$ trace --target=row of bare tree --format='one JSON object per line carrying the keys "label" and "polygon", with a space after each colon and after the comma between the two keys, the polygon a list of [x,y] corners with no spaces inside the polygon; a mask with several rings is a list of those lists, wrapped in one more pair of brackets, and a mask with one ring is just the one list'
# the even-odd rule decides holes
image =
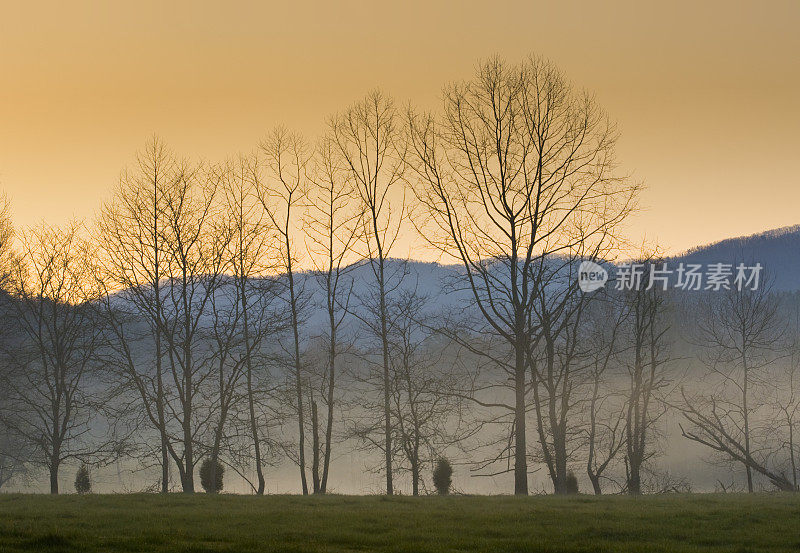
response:
{"label": "row of bare tree", "polygon": [[[0,479],[36,464],[49,470],[51,491],[57,494],[59,467],[71,460],[100,464],[123,458],[135,458],[142,468],[160,467],[159,490],[167,492],[176,475],[183,492],[194,492],[197,461],[206,457],[234,469],[259,495],[265,492],[264,468],[284,457],[297,465],[302,493],[326,493],[336,443],[379,454],[382,462],[370,467],[385,476],[385,493],[394,494],[396,474],[409,474],[414,495],[424,489],[423,468],[442,454],[469,462],[474,476],[513,473],[515,494],[527,494],[532,463],[544,467],[556,493],[568,493],[570,472],[582,464],[596,494],[606,481],[632,494],[642,493],[668,413],[681,414],[683,435],[717,453],[716,460],[743,465],[751,491],[754,471],[781,489],[797,489],[794,433],[797,407],[788,332],[778,332],[784,316],[769,290],[723,293],[704,299],[694,336],[714,382],[708,392],[683,388],[671,347],[680,337],[673,323],[682,303],[660,288],[584,293],[577,286],[580,261],[612,259],[623,245],[621,226],[634,209],[639,186],[615,169],[616,129],[590,94],[576,89],[547,61],[531,58],[515,65],[494,58],[480,65],[474,79],[446,86],[439,112],[399,111],[388,97],[376,91],[330,119],[327,134],[313,146],[286,129],[276,129],[251,153],[220,164],[197,163],[177,157],[157,138],[148,143],[91,226],[38,227],[22,233],[14,247],[7,209],[1,229],[4,306],[2,397],[3,452]],[[447,308],[420,290],[393,252],[411,231],[431,248],[460,266],[444,288],[460,302]],[[753,425],[766,407],[764,375],[780,366],[790,384],[773,395],[780,419],[767,436]]]}

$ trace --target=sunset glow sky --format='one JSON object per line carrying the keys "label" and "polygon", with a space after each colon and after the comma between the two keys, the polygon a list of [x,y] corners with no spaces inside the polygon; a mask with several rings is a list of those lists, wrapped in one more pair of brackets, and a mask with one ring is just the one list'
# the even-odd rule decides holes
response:
{"label": "sunset glow sky", "polygon": [[252,148],[269,129],[279,123],[314,137],[324,130],[326,117],[379,86],[398,100],[434,109],[443,83],[471,77],[476,61],[496,53],[513,62],[532,52],[550,58],[576,83],[595,92],[599,102],[619,124],[622,135],[617,154],[622,167],[646,184],[642,211],[629,226],[632,237],[658,241],[669,253],[723,238],[800,223],[798,163],[800,141],[800,1],[632,2],[425,2],[318,2],[12,2],[0,0],[0,188],[12,198],[15,221],[20,227],[43,220],[59,225],[72,217],[91,218],[137,150],[155,132],[180,153],[215,161]]}

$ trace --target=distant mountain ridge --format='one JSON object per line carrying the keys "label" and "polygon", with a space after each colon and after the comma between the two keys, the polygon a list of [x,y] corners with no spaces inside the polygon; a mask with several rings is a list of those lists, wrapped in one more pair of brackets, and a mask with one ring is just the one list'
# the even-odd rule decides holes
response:
{"label": "distant mountain ridge", "polygon": [[760,263],[771,284],[773,291],[800,291],[800,224],[771,230],[751,235],[725,239],[718,242],[692,248],[681,254],[669,257],[670,263],[692,263],[705,265],[712,263],[744,263],[748,265]]}
{"label": "distant mountain ridge", "polygon": [[[732,238],[693,248],[681,254],[667,257],[668,268],[674,271],[679,263],[707,265],[715,263],[744,263],[748,265],[761,264],[774,291],[800,291],[800,225],[766,231],[754,235]],[[386,269],[393,297],[405,293],[415,293],[424,298],[424,311],[431,313],[464,309],[474,300],[463,279],[464,269],[461,265],[414,260],[386,259]],[[327,316],[322,307],[325,303],[324,294],[317,280],[319,273],[312,270],[295,272],[295,284],[298,290],[303,290],[313,308],[304,316],[305,324],[311,335],[324,334],[327,324]],[[368,260],[362,260],[349,267],[339,294],[346,295],[351,281],[354,293],[349,308],[363,312],[364,307],[360,303],[369,297],[375,278]],[[354,331],[358,321],[350,320],[345,326]],[[610,270],[614,263],[603,263]]]}
{"label": "distant mountain ridge", "polygon": [[[750,266],[760,263],[772,289],[776,291],[791,292],[800,291],[800,224],[770,230],[750,235],[730,238],[704,245],[693,247],[685,252],[667,257],[669,268],[674,270],[678,263],[707,265],[717,263],[744,264]],[[445,293],[444,282],[451,282],[463,272],[463,268],[456,264],[445,264],[417,261],[409,261],[406,266],[412,282],[420,284],[421,292],[434,303],[441,302],[451,307],[471,299],[471,294],[463,289],[455,292]],[[370,277],[362,272],[360,282],[367,284]],[[390,260],[390,263],[398,263],[398,260]]]}

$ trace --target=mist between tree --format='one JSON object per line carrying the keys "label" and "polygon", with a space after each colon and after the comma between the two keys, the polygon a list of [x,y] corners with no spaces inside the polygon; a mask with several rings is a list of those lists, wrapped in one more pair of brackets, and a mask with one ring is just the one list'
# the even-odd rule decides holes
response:
{"label": "mist between tree", "polygon": [[[282,127],[271,131],[253,151],[221,163],[198,163],[176,155],[159,137],[148,140],[92,223],[34,227],[14,234],[7,200],[0,225],[3,290],[0,486],[61,492],[66,480],[105,491],[303,492],[431,493],[434,467],[452,466],[450,493],[641,493],[711,489],[797,489],[795,433],[798,297],[766,287],[691,294],[661,289],[580,291],[577,272],[582,261],[609,263],[635,239],[622,232],[642,186],[617,169],[615,125],[587,91],[578,90],[548,61],[533,56],[517,64],[493,58],[479,64],[472,78],[445,86],[440,109],[432,114],[397,105],[383,92],[372,92],[329,119],[328,132],[313,143]],[[447,265],[398,258],[398,240],[411,234]],[[662,262],[656,244],[635,256],[647,268]]]}

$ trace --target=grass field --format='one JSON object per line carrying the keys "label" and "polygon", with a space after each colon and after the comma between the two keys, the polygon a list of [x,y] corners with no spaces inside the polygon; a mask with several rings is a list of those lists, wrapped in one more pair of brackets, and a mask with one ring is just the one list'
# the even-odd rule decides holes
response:
{"label": "grass field", "polygon": [[169,495],[92,495],[86,496],[0,495],[0,551],[85,551],[89,552],[128,551],[236,552],[257,551],[301,552],[378,551],[413,552],[477,551],[483,552],[706,551],[746,552],[753,551],[792,551],[800,549],[800,495],[681,495],[638,497],[458,497],[329,497],[201,495],[185,496]]}

